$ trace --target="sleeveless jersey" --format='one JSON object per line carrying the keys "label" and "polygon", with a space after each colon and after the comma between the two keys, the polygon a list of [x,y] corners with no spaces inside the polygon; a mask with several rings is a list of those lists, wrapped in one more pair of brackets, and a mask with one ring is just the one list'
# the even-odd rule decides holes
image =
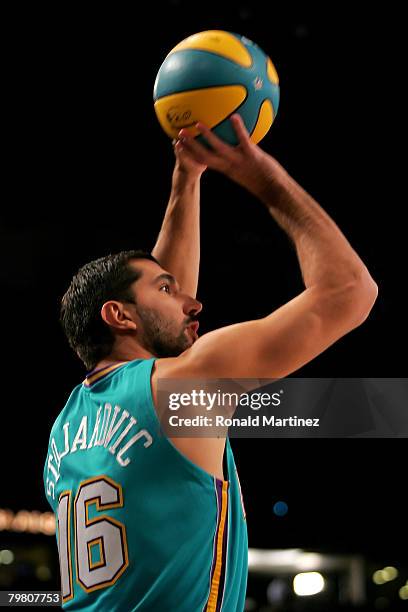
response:
{"label": "sleeveless jersey", "polygon": [[225,449],[227,480],[221,480],[211,475],[188,459],[161,431],[151,392],[151,371],[155,358],[111,365],[88,375],[85,381],[74,389],[52,428],[44,470],[45,493],[56,517],[56,534],[59,553],[63,609],[105,612],[147,611],[154,612],[241,612],[244,608],[247,579],[248,542],[245,513],[237,470],[228,437]]}

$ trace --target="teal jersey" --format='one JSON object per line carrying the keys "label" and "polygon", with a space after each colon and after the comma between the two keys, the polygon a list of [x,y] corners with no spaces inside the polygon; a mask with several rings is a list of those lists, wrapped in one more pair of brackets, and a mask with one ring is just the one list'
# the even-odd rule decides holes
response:
{"label": "teal jersey", "polygon": [[239,612],[244,610],[248,563],[248,543],[245,513],[238,476],[230,443],[227,437],[225,453],[227,481],[214,477],[193,463],[162,433],[152,398],[150,380],[154,358],[115,364],[90,374],[83,383],[74,389],[52,428],[44,471],[45,493],[56,517],[63,609],[115,612],[138,611],[164,612]]}

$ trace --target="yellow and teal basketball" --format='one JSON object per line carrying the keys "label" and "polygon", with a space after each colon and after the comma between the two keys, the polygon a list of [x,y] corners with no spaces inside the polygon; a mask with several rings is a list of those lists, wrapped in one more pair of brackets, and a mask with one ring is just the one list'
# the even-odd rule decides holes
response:
{"label": "yellow and teal basketball", "polygon": [[153,92],[155,112],[162,128],[170,138],[177,138],[180,128],[190,128],[192,135],[202,140],[194,126],[199,120],[209,126],[216,135],[231,145],[237,145],[237,138],[229,118],[234,113],[240,114],[253,142],[258,143],[268,132],[275,118],[278,109],[280,92],[277,72],[271,60],[255,43],[243,36],[220,30],[210,30],[194,34],[181,41],[168,53],[157,74]]}

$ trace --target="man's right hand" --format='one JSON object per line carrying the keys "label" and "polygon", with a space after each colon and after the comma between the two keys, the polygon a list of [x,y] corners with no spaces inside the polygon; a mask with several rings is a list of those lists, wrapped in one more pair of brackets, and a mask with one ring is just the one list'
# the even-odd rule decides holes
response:
{"label": "man's right hand", "polygon": [[224,174],[242,186],[252,191],[256,191],[256,185],[266,171],[270,174],[275,161],[277,169],[280,165],[259,147],[250,141],[250,136],[239,114],[233,114],[230,119],[239,141],[238,145],[234,147],[224,142],[205,125],[199,122],[195,126],[211,147],[211,150],[204,146],[191,136],[188,129],[182,129],[179,134],[179,149],[191,156],[194,161]]}

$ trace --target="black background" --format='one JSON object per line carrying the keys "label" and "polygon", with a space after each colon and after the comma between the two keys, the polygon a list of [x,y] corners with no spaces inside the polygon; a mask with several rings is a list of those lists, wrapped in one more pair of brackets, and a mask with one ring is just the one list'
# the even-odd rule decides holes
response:
{"label": "black background", "polygon": [[[1,328],[3,354],[1,476],[0,507],[49,510],[43,491],[42,472],[50,428],[72,389],[84,376],[84,368],[69,350],[58,324],[59,301],[77,267],[92,259],[124,248],[153,248],[169,194],[173,157],[171,144],[159,126],[153,110],[152,93],[156,72],[168,51],[185,36],[206,29],[223,29],[243,34],[257,43],[272,59],[280,76],[281,98],[277,119],[261,146],[277,158],[334,219],[368,267],[379,287],[379,297],[367,322],[296,373],[298,377],[403,377],[406,372],[405,343],[405,230],[403,220],[404,201],[397,191],[398,167],[395,140],[399,138],[398,89],[399,25],[401,18],[391,6],[357,10],[350,3],[322,8],[315,3],[305,9],[293,4],[222,2],[200,4],[174,0],[131,9],[98,6],[91,10],[23,8],[3,21],[7,36],[4,100],[5,151],[0,233]],[[406,558],[405,523],[406,455],[402,440],[274,440],[232,440],[246,505],[250,547],[302,547],[319,550],[365,553],[389,564]],[[302,290],[300,271],[288,239],[257,201],[224,177],[208,172],[202,180],[202,253],[199,296],[204,305],[200,326],[203,333],[223,325],[266,315]],[[285,518],[276,518],[271,509],[277,500],[286,500],[290,511]]]}

